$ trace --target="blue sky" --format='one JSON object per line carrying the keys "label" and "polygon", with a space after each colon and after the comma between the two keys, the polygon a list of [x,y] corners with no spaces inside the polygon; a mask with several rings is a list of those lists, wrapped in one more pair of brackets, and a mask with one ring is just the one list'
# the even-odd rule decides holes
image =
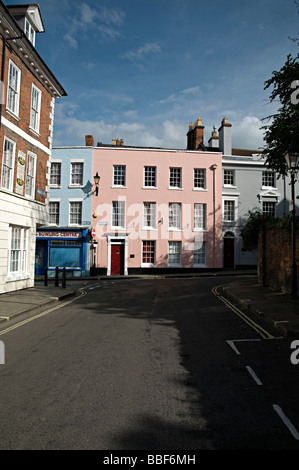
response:
{"label": "blue sky", "polygon": [[[201,116],[205,130],[205,144],[209,138],[214,125],[218,129],[223,117],[227,117],[232,124],[233,147],[256,149],[263,145],[260,120],[275,109],[268,101],[270,92],[263,90],[265,81],[272,76],[272,72],[281,68],[290,52],[294,57],[298,52],[298,46],[288,38],[297,36],[299,19],[298,10],[293,0],[76,0],[38,0],[46,32],[36,37],[36,48],[69,95],[56,101],[55,113],[54,146],[85,145],[85,134],[93,134],[95,142],[111,143],[111,139],[123,139],[127,145],[173,148],[186,148],[188,125]],[[7,6],[25,1],[3,0]]]}

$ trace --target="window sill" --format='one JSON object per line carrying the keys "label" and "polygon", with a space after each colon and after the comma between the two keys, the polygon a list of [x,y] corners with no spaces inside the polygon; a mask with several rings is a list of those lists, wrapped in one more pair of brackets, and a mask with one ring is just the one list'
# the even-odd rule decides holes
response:
{"label": "window sill", "polygon": [[27,274],[23,273],[16,273],[14,274],[8,274],[6,278],[6,282],[12,282],[16,281],[27,280],[31,278],[31,276]]}
{"label": "window sill", "polygon": [[168,187],[168,190],[174,190],[183,191],[183,188],[179,187]]}
{"label": "window sill", "polygon": [[17,121],[19,122],[20,121],[20,117],[14,113],[14,112],[7,108],[6,107],[6,112]]}
{"label": "window sill", "polygon": [[121,185],[113,185],[112,184],[111,189],[127,189],[127,186]]}
{"label": "window sill", "polygon": [[3,191],[9,194],[16,194],[18,193],[14,193],[12,189],[8,189],[3,187],[0,187],[1,191]]}
{"label": "window sill", "polygon": [[29,126],[29,130],[37,137],[39,138],[41,137],[39,132],[40,131],[33,128],[34,127]]}
{"label": "window sill", "polygon": [[145,190],[156,190],[159,188],[155,186],[143,186],[142,189]]}
{"label": "window sill", "polygon": [[207,192],[207,188],[193,188],[193,191],[206,192]]}

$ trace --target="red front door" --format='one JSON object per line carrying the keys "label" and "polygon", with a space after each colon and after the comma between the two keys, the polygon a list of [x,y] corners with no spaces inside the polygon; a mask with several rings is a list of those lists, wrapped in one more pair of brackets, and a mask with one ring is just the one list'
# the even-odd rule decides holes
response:
{"label": "red front door", "polygon": [[124,273],[124,245],[118,244],[120,245],[111,245],[111,275],[123,275]]}

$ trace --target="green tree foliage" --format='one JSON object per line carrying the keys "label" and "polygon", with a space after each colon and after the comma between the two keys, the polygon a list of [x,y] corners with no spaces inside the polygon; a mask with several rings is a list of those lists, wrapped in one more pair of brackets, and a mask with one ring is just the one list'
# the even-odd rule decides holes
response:
{"label": "green tree foliage", "polygon": [[[258,211],[253,212],[249,210],[249,215],[248,219],[246,223],[240,231],[243,243],[243,250],[250,251],[258,249],[258,240],[260,231],[269,227],[275,227],[279,230],[291,230],[292,226],[292,218],[290,215],[283,217],[273,217],[267,214],[264,214]],[[299,229],[299,218],[297,215],[296,220],[296,225]]]}
{"label": "green tree foliage", "polygon": [[274,218],[266,214],[264,214],[258,211],[253,212],[249,211],[249,217],[246,223],[241,230],[241,235],[243,243],[243,249],[247,251],[251,251],[257,249],[258,245],[259,231],[273,224],[274,222]]}
{"label": "green tree foliage", "polygon": [[295,91],[299,95],[295,90],[291,89],[291,84],[299,80],[299,54],[294,58],[289,54],[283,67],[278,71],[274,71],[271,78],[265,82],[264,90],[273,87],[269,102],[280,101],[280,107],[276,114],[270,115],[262,120],[270,123],[262,127],[265,131],[264,138],[266,145],[262,152],[266,159],[266,164],[281,175],[287,174],[287,170],[284,155],[291,146],[299,150],[299,105],[291,99]]}

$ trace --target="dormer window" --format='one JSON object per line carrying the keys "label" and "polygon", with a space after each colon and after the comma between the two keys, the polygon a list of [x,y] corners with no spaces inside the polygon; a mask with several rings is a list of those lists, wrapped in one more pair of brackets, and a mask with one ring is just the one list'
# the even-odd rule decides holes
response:
{"label": "dormer window", "polygon": [[35,31],[31,24],[29,22],[27,18],[25,18],[25,34],[32,44],[35,46]]}
{"label": "dormer window", "polygon": [[11,5],[7,7],[10,13],[19,26],[24,32],[26,36],[35,48],[35,37],[36,33],[40,33],[45,31],[40,11],[38,4],[29,4],[27,5]]}

